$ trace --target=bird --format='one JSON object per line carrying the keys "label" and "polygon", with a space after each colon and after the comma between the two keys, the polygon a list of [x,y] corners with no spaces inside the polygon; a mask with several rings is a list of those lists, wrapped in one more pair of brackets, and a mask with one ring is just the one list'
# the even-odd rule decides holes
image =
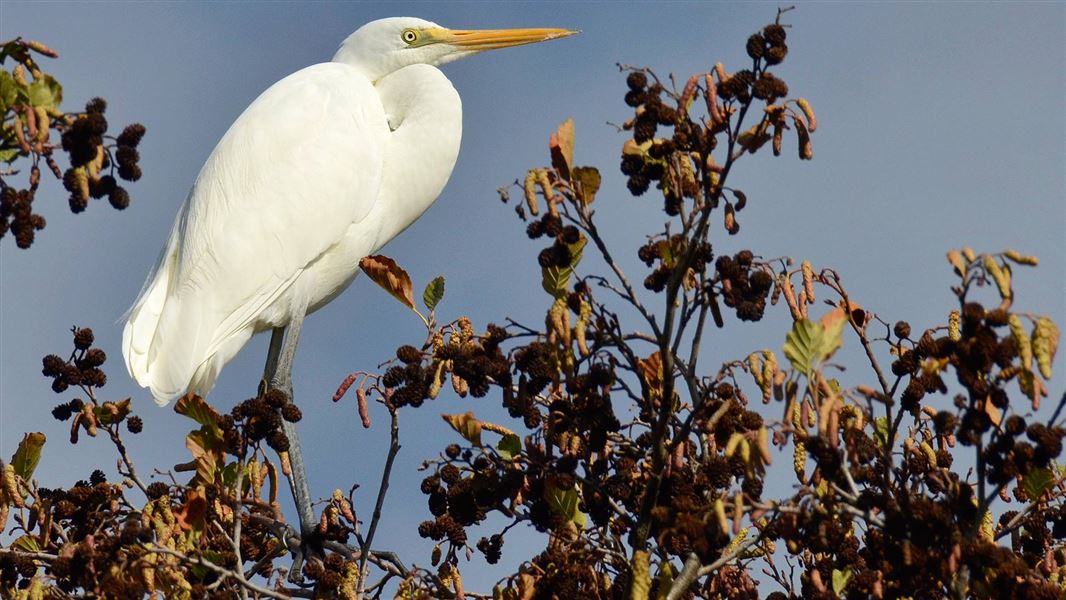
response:
{"label": "bird", "polygon": [[[156,262],[125,320],[121,349],[130,376],[163,406],[190,392],[205,397],[226,365],[257,332],[272,331],[264,375],[260,385],[282,391],[292,400],[292,364],[304,317],[339,296],[359,273],[360,260],[374,253],[418,219],[440,195],[455,165],[462,135],[461,97],[437,66],[481,52],[570,36],[578,32],[559,28],[452,30],[421,18],[395,17],[369,22],[345,39],[331,61],[306,67],[274,83],[247,107],[221,138],[196,177]],[[290,489],[298,511],[302,543],[295,549],[291,579],[298,579],[304,546],[314,551],[314,521],[307,478],[295,425],[283,419],[282,430],[289,441]]]}
{"label": "bird", "polygon": [[204,397],[213,387],[222,369],[256,333],[291,326],[338,296],[359,272],[359,260],[372,254],[417,220],[440,195],[457,161],[462,129],[461,99],[453,86],[437,66],[487,50],[540,42],[573,35],[575,31],[557,28],[454,30],[418,18],[398,17],[373,21],[359,28],[343,42],[331,61],[306,67],[271,85],[238,117],[213,150],[193,184],[156,263],[126,318],[121,347],[130,376],[163,406],[191,391]]}

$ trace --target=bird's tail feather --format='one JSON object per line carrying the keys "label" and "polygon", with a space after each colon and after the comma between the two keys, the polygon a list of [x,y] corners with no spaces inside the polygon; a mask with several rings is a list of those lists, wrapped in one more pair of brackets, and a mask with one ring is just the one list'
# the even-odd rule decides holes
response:
{"label": "bird's tail feather", "polygon": [[123,354],[129,374],[140,386],[149,388],[158,404],[165,405],[180,396],[186,389],[198,363],[196,350],[202,328],[198,326],[201,314],[199,302],[181,302],[182,291],[188,294],[190,290],[173,290],[176,277],[179,230],[174,230],[145,286],[129,311],[123,334]]}

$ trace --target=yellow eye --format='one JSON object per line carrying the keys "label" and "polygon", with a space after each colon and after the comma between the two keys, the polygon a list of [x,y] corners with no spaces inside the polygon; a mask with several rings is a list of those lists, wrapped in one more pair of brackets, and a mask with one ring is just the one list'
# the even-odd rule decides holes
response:
{"label": "yellow eye", "polygon": [[402,32],[401,37],[404,42],[408,44],[411,44],[417,41],[419,37],[418,32],[412,29],[407,29]]}

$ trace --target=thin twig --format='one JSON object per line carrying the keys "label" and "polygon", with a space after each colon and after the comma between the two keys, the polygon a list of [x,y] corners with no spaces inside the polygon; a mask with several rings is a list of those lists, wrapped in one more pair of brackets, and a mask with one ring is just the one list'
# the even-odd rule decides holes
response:
{"label": "thin twig", "polygon": [[126,448],[119,435],[116,429],[117,426],[111,426],[107,428],[111,440],[115,445],[119,453],[121,459],[127,470],[127,474],[129,477],[146,496],[148,495],[146,486],[137,474],[133,461],[129,457],[126,451]]}
{"label": "thin twig", "polygon": [[362,592],[367,573],[366,565],[375,533],[381,517],[383,505],[388,488],[395,457],[400,449],[399,438],[398,411],[390,407],[391,423],[391,438],[389,450],[383,470],[372,520],[366,537],[362,545],[359,570],[360,574],[360,595]]}
{"label": "thin twig", "polygon": [[[303,590],[288,590],[284,593],[273,590],[259,585],[245,579],[241,574],[199,557],[191,557],[185,554],[159,546],[147,546],[146,550],[153,553],[169,555],[189,564],[206,568],[225,578],[233,579],[248,591],[252,591],[262,595],[281,600],[287,600],[296,595],[303,595],[296,593]],[[309,592],[306,597],[312,597]]]}

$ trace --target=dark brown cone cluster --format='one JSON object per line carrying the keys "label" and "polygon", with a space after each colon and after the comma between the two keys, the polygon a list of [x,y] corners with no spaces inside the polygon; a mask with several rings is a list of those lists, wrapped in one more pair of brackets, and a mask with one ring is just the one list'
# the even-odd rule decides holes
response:
{"label": "dark brown cone cluster", "polygon": [[43,216],[32,213],[32,205],[35,195],[32,190],[20,190],[4,185],[0,185],[0,239],[9,232],[15,237],[17,247],[24,249],[30,247],[34,241],[35,231],[41,230],[47,225]]}
{"label": "dark brown cone cluster", "polygon": [[[74,327],[73,332],[75,349],[67,360],[55,355],[48,355],[42,359],[42,374],[52,379],[52,388],[55,393],[62,393],[72,386],[79,386],[85,389],[102,387],[106,384],[107,378],[101,367],[106,360],[106,353],[101,349],[92,347],[94,336],[91,329]],[[69,419],[69,413],[57,406],[55,413],[58,418],[64,414]]]}
{"label": "dark brown cone cluster", "polygon": [[738,318],[743,321],[757,321],[761,319],[766,308],[766,301],[773,284],[773,277],[765,270],[755,267],[753,263],[754,257],[750,250],[743,250],[732,256],[720,256],[715,263],[718,282],[720,286],[723,303],[727,306],[735,309]]}

